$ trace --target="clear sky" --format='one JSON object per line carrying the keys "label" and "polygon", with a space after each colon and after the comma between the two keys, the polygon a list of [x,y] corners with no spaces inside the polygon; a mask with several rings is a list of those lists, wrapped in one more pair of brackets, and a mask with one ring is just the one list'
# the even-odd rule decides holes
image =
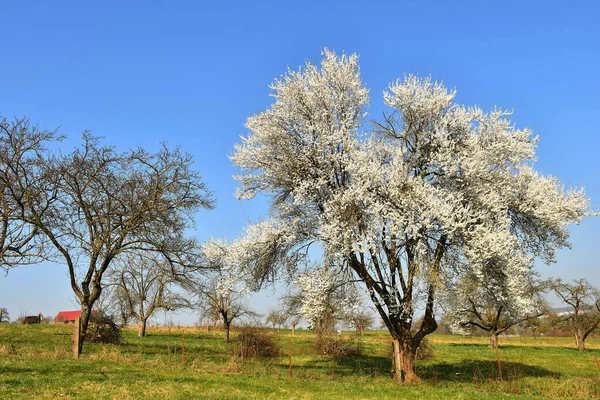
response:
{"label": "clear sky", "polygon": [[[458,90],[458,102],[490,108],[495,105],[514,110],[513,120],[518,127],[530,127],[540,136],[538,170],[558,176],[567,186],[585,186],[595,209],[600,208],[600,162],[597,155],[600,148],[600,3],[593,1],[562,2],[544,1],[390,1],[212,2],[192,1],[88,2],[74,1],[0,2],[0,114],[10,117],[26,115],[45,128],[59,128],[71,138],[64,145],[73,146],[86,128],[123,149],[140,146],[153,150],[163,139],[194,154],[195,165],[217,197],[217,209],[198,213],[197,235],[203,240],[211,236],[233,238],[268,209],[266,200],[237,201],[233,194],[237,184],[231,177],[236,171],[228,156],[244,131],[245,118],[266,108],[270,103],[268,84],[289,68],[295,69],[309,59],[318,64],[322,47],[359,54],[363,80],[371,90],[371,117],[377,117],[383,109],[381,94],[389,82],[407,73],[429,75]],[[22,311],[55,315],[59,310],[76,309],[64,266],[45,264],[14,269],[6,276],[0,276],[0,307],[7,307],[13,319]],[[541,268],[545,276],[561,276],[566,279],[585,277],[600,287],[598,248],[600,218],[590,218],[572,229],[572,250],[560,251],[557,264]],[[264,309],[275,302],[268,291],[254,298],[255,306]],[[178,315],[174,322],[194,323],[195,315]]]}

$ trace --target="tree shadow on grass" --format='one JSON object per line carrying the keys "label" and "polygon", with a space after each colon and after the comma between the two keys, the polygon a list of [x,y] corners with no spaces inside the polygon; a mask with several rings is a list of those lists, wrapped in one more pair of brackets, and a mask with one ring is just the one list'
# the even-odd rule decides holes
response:
{"label": "tree shadow on grass", "polygon": [[[455,362],[437,362],[433,360],[425,363],[417,361],[415,365],[415,371],[417,375],[426,381],[435,381],[477,383],[499,380],[500,376],[497,360],[475,360],[463,360]],[[381,356],[358,355],[350,357],[319,357],[305,363],[299,368],[325,374],[373,376],[391,375],[391,357]],[[537,366],[517,362],[501,361],[502,379],[506,381],[529,377],[547,377],[560,378],[562,374]]]}
{"label": "tree shadow on grass", "polygon": [[[474,383],[480,383],[486,381],[500,380],[500,373],[498,362],[494,360],[462,360],[454,363],[442,362],[436,362],[424,365],[417,365],[416,370],[417,374],[426,380],[431,380]],[[526,377],[547,377],[560,378],[562,374],[537,366],[517,362],[501,361],[502,377],[503,380],[515,380]]]}
{"label": "tree shadow on grass", "polygon": [[358,355],[344,357],[326,356],[316,356],[308,361],[304,361],[298,368],[311,371],[322,374],[349,375],[372,376],[378,376],[390,374],[391,369],[391,358],[383,356]]}

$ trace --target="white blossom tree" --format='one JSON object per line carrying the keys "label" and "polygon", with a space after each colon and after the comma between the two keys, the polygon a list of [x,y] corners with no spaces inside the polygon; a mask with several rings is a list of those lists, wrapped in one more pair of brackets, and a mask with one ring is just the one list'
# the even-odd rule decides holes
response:
{"label": "white blossom tree", "polygon": [[445,317],[453,332],[466,334],[470,334],[472,326],[485,331],[490,334],[490,348],[498,348],[498,336],[512,327],[538,318],[547,313],[549,307],[543,296],[544,291],[547,284],[539,280],[536,274],[530,272],[530,276],[521,277],[521,281],[526,282],[521,288],[514,288],[514,292],[509,292],[506,287],[496,281],[505,277],[492,276],[487,278],[491,284],[483,285],[474,275],[467,275],[460,277],[458,281],[450,283],[445,295],[445,305],[448,309]]}
{"label": "white blossom tree", "polygon": [[232,261],[231,252],[231,245],[220,239],[211,239],[202,246],[203,253],[206,260],[206,266],[211,269],[205,271],[203,276],[194,286],[200,297],[199,301],[202,314],[215,320],[221,320],[223,324],[225,342],[229,344],[231,326],[234,320],[244,317],[254,318],[259,315],[252,310],[248,303],[249,290],[242,270]]}
{"label": "white blossom tree", "polygon": [[[504,276],[496,282],[507,294],[518,296],[522,275],[508,272],[527,268],[532,257],[540,256],[546,263],[554,260],[555,250],[568,245],[568,224],[579,222],[586,214],[590,204],[582,189],[565,191],[556,177],[542,175],[533,169],[537,138],[528,130],[516,129],[508,119],[509,113],[498,108],[487,112],[453,103],[455,92],[430,79],[410,75],[392,83],[382,96],[390,110],[381,121],[365,127],[368,93],[360,78],[357,55],[339,56],[325,49],[320,67],[308,62],[304,68],[286,74],[271,85],[274,101],[267,110],[247,118],[246,127],[251,132],[236,145],[232,161],[241,168],[239,198],[250,199],[262,192],[272,197],[270,219],[249,227],[235,245],[238,264],[251,269],[258,286],[277,277],[279,272],[291,272],[308,253],[307,248],[315,243],[324,249],[324,257],[342,264],[364,284],[393,341],[393,370],[396,381],[418,381],[413,369],[414,354],[421,340],[436,329],[434,310],[443,275],[449,271],[472,274],[482,281],[492,274]],[[425,310],[421,323],[413,328],[413,315],[417,306]]]}

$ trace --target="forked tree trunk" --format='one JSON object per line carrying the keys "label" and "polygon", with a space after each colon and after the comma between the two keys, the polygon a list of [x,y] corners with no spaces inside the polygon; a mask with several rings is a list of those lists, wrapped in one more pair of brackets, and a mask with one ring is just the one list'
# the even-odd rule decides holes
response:
{"label": "forked tree trunk", "polygon": [[494,349],[498,348],[498,333],[495,333],[495,332],[490,335],[490,343],[489,347]]}
{"label": "forked tree trunk", "polygon": [[146,332],[147,319],[141,319],[139,325],[138,336],[140,337],[144,337]]}
{"label": "forked tree trunk", "polygon": [[394,339],[392,343],[393,350],[392,363],[392,374],[395,381],[399,383],[421,382],[421,379],[414,373],[413,364],[415,353],[411,346],[405,341],[401,343],[398,339]]}

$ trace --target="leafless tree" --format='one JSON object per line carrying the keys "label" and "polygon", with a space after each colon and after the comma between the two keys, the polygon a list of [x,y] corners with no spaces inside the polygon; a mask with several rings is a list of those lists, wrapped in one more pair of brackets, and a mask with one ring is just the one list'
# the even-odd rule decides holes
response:
{"label": "leafless tree", "polygon": [[490,348],[498,348],[498,336],[512,327],[537,319],[548,312],[549,307],[543,295],[548,282],[540,281],[538,275],[531,271],[528,283],[524,290],[523,296],[532,301],[526,309],[519,303],[512,302],[492,285],[488,286],[480,286],[476,280],[464,277],[448,291],[445,302],[449,309],[445,316],[446,321],[450,323],[454,331],[470,332],[471,328],[478,328],[490,334]]}
{"label": "leafless tree", "polygon": [[55,131],[41,130],[26,117],[9,120],[0,115],[0,268],[7,273],[9,269],[17,265],[36,263],[42,260],[44,253],[43,238],[35,224],[28,223],[24,217],[25,207],[28,202],[44,195],[44,184],[35,178],[43,166],[44,158],[48,151],[46,146],[53,141],[60,140],[61,136]]}
{"label": "leafless tree", "polygon": [[268,313],[265,321],[267,324],[271,324],[274,329],[277,325],[278,330],[285,324],[288,319],[287,311],[283,309],[271,309]]}
{"label": "leafless tree", "polygon": [[375,319],[373,313],[366,309],[365,310],[364,306],[350,314],[345,318],[348,325],[354,327],[358,335],[362,336],[366,330],[373,326]]}
{"label": "leafless tree", "polygon": [[550,280],[550,287],[562,301],[572,308],[572,312],[562,315],[558,315],[556,320],[559,325],[568,328],[573,332],[577,346],[579,351],[583,352],[585,349],[585,339],[600,326],[600,291],[594,287],[585,279],[581,279],[575,280],[571,283],[562,282],[561,278]]}
{"label": "leafless tree", "polygon": [[[125,326],[135,319],[131,313],[128,304],[126,296],[123,289],[118,284],[118,273],[111,268],[107,282],[103,288],[102,294],[95,304],[94,309],[101,311],[104,315],[108,315],[112,317],[114,321],[118,323],[121,327]],[[78,300],[76,297],[76,304],[78,304]]]}
{"label": "leafless tree", "polygon": [[168,311],[191,306],[191,303],[181,290],[178,291],[178,280],[168,262],[160,254],[144,252],[129,252],[118,260],[114,275],[115,293],[119,296],[118,303],[124,302],[127,314],[132,316],[137,320],[139,328],[138,336],[145,336],[147,322],[156,310],[161,309]]}
{"label": "leafless tree", "polygon": [[280,298],[280,302],[286,313],[291,326],[293,336],[295,333],[295,329],[302,319],[301,309],[302,305],[302,298],[298,292],[291,288],[288,288],[284,295]]}
{"label": "leafless tree", "polygon": [[[46,152],[39,155],[39,161],[32,166],[15,161],[13,181],[9,183],[14,197],[20,199],[21,220],[44,237],[53,251],[46,258],[66,264],[71,285],[81,307],[80,341],[74,353],[77,357],[81,352],[92,309],[103,289],[103,278],[117,256],[131,250],[141,250],[160,253],[173,265],[187,262],[186,256],[196,247],[194,240],[185,237],[184,232],[192,226],[195,212],[202,208],[211,208],[214,200],[198,173],[192,169],[192,157],[178,149],[172,150],[165,145],[156,153],[152,154],[140,148],[119,153],[114,147],[101,145],[100,139],[86,132],[81,146],[67,154]],[[8,144],[14,150],[18,144],[12,142]]]}
{"label": "leafless tree", "polygon": [[223,323],[225,343],[229,343],[231,327],[234,320],[239,319],[243,317],[251,319],[258,318],[259,314],[252,310],[248,303],[248,297],[245,291],[241,290],[224,290],[220,287],[221,275],[217,273],[205,279],[196,286],[196,290],[199,294],[200,313],[210,319],[219,320]]}

